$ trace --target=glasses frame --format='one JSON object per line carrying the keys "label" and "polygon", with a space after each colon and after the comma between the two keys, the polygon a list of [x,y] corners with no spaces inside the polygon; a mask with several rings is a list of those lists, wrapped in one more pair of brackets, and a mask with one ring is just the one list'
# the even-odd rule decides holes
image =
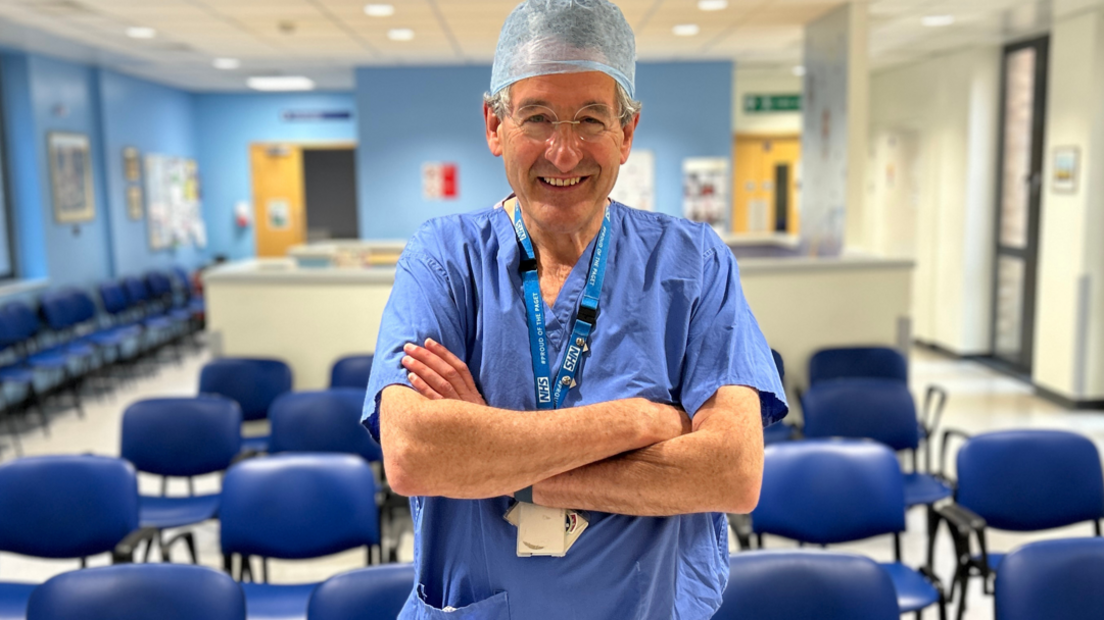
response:
{"label": "glasses frame", "polygon": [[[556,130],[561,126],[574,127],[574,133],[581,141],[590,143],[598,141],[611,133],[617,122],[617,117],[610,112],[608,121],[603,121],[603,128],[596,134],[588,135],[579,128],[584,122],[578,118],[581,113],[590,108],[600,108],[608,110],[609,106],[602,103],[592,103],[578,109],[571,120],[560,120],[554,110],[548,106],[539,104],[530,104],[517,109],[509,115],[512,122],[529,138],[538,142],[548,142],[560,133]],[[546,114],[555,120],[547,121],[551,128],[546,137],[535,135],[526,130],[525,117],[530,116],[521,114],[523,110],[541,110],[540,114]],[[541,134],[545,130],[538,130]]]}

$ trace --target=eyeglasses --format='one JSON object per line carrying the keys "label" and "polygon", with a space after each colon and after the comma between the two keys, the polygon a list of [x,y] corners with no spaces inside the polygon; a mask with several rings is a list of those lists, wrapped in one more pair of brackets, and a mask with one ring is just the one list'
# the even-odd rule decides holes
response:
{"label": "eyeglasses", "polygon": [[560,125],[574,127],[576,134],[581,140],[591,142],[602,139],[614,127],[615,119],[608,106],[601,104],[592,104],[579,109],[572,120],[559,120],[553,109],[540,105],[524,106],[513,113],[511,118],[526,136],[536,141],[545,142],[551,139]]}

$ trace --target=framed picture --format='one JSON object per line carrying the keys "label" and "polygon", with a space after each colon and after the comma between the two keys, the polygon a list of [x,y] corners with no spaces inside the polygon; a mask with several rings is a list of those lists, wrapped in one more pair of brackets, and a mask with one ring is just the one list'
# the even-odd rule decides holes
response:
{"label": "framed picture", "polygon": [[123,149],[124,171],[124,175],[127,182],[136,182],[140,181],[141,172],[140,165],[139,153],[136,147],[126,147]]}
{"label": "framed picture", "polygon": [[144,210],[143,205],[143,195],[141,186],[135,185],[127,187],[127,212],[130,219],[134,220],[138,220],[142,219]]}
{"label": "framed picture", "polygon": [[1079,147],[1068,146],[1064,147],[1054,147],[1053,153],[1052,191],[1059,193],[1076,193],[1079,162]]}
{"label": "framed picture", "polygon": [[90,144],[88,135],[54,132],[48,135],[48,148],[55,219],[60,223],[78,223],[92,220],[95,216],[95,202],[93,188]]}

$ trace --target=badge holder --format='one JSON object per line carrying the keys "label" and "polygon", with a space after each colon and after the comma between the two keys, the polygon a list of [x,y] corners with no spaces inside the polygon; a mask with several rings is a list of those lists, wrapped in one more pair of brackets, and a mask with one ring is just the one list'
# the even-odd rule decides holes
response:
{"label": "badge holder", "polygon": [[517,538],[517,557],[547,556],[554,557],[563,557],[590,523],[579,511],[540,506],[526,502],[515,502],[503,517],[518,529]]}

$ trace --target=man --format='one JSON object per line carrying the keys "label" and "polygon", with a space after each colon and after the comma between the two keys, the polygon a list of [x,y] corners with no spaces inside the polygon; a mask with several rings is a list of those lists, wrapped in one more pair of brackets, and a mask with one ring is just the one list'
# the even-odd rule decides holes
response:
{"label": "man", "polygon": [[[749,512],[757,502],[762,470],[762,425],[783,417],[787,408],[771,354],[742,296],[733,255],[709,227],[634,209],[608,200],[619,168],[628,158],[640,114],[634,96],[634,35],[617,8],[605,0],[530,0],[516,8],[503,26],[484,112],[488,147],[503,160],[513,194],[493,209],[428,221],[410,240],[398,264],[395,283],[382,323],[365,408],[365,422],[382,443],[389,480],[396,491],[412,497],[417,581],[401,618],[559,619],[708,618],[717,609],[727,577],[727,512]],[[532,515],[546,515],[559,540],[547,543],[545,522]],[[564,516],[575,540],[565,543]]]}

